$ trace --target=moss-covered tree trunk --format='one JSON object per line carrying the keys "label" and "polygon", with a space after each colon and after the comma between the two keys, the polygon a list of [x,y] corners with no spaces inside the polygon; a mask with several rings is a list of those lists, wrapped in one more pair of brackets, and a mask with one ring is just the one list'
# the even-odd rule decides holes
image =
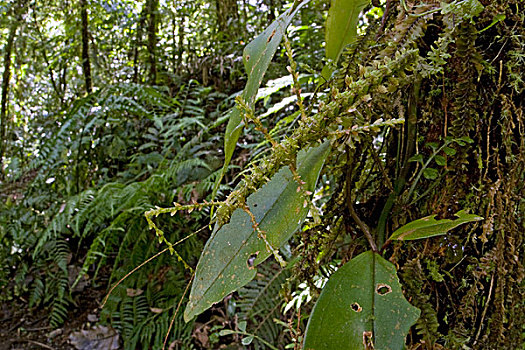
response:
{"label": "moss-covered tree trunk", "polygon": [[[357,249],[363,249],[363,223],[370,227],[381,245],[395,229],[408,222],[432,214],[442,218],[452,218],[454,213],[465,208],[484,217],[484,221],[457,229],[441,237],[407,243],[387,243],[383,248],[384,255],[398,266],[406,297],[423,312],[409,340],[414,349],[522,349],[525,320],[524,255],[525,134],[524,107],[525,35],[523,3],[517,0],[455,1],[444,3],[418,3],[404,9],[401,3],[392,2],[381,28],[381,19],[367,29],[366,35],[347,48],[332,88],[332,104],[337,105],[345,93],[349,102],[335,108],[344,126],[352,128],[379,119],[404,118],[403,128],[391,128],[379,138],[364,136],[358,142],[347,141],[343,180],[337,184],[336,195],[327,205],[324,221],[328,229],[324,235],[308,231],[303,235],[303,262],[297,274],[308,276],[319,269],[318,254],[323,253],[321,264],[338,256],[345,261],[351,259]],[[407,62],[400,68],[392,68],[370,87],[360,82],[370,81],[380,64],[400,59],[405,54]]]}
{"label": "moss-covered tree trunk", "polygon": [[[459,230],[440,239],[433,239],[410,245],[394,245],[391,249],[394,261],[400,265],[407,294],[423,312],[416,326],[426,349],[444,348],[515,349],[522,347],[525,320],[524,255],[525,123],[523,116],[525,41],[523,2],[499,0],[483,2],[484,9],[472,20],[433,13],[410,19],[398,7],[397,20],[391,18],[385,34],[408,42],[415,37],[412,47],[416,47],[421,57],[427,57],[436,48],[440,58],[446,60],[442,70],[430,73],[419,82],[417,75],[425,72],[426,66],[413,76],[415,82],[400,95],[400,112],[405,114],[404,130],[399,134],[394,134],[388,146],[398,158],[390,164],[390,173],[394,175],[394,204],[384,224],[389,232],[403,223],[425,215],[436,214],[444,218],[464,208],[484,216],[484,223]],[[451,138],[471,138],[473,143],[461,143],[454,151],[442,152],[430,164],[418,185],[411,191],[411,186],[423,166],[417,162],[408,163],[411,170],[404,174],[407,158],[420,155],[427,160],[435,146],[440,146]],[[440,50],[438,45],[446,40],[450,41],[447,47]],[[492,22],[503,15],[504,19],[489,28]],[[411,149],[414,138],[417,142],[417,149]],[[424,11],[433,11],[429,5]]]}
{"label": "moss-covered tree trunk", "polygon": [[[422,211],[447,216],[465,207],[486,217],[483,224],[448,237],[422,244],[419,250],[406,252],[405,280],[414,279],[414,275],[421,277],[418,288],[408,289],[425,312],[419,324],[429,345],[443,338],[448,347],[459,348],[464,344],[477,349],[518,349],[523,341],[525,315],[523,279],[524,211],[525,155],[523,107],[524,40],[523,11],[519,11],[519,1],[486,1],[484,11],[473,21],[466,21],[455,27],[451,33],[454,39],[447,51],[450,56],[442,74],[432,76],[424,82],[420,107],[423,117],[418,126],[420,138],[426,142],[447,137],[470,137],[474,142],[460,147],[455,155],[442,154],[446,157],[446,173],[437,186],[417,205]],[[420,52],[426,51],[433,35],[429,26],[418,45]],[[497,16],[505,15],[505,19],[492,27],[487,28]],[[438,321],[439,327],[432,326],[434,318]],[[435,264],[426,261],[426,257],[432,258]]]}

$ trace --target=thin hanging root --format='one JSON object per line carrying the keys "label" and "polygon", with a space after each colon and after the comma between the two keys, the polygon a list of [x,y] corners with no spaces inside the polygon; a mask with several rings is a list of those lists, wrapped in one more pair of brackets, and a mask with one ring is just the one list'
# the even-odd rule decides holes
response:
{"label": "thin hanging root", "polygon": [[[115,288],[119,285],[127,278],[142,267],[148,263],[164,253],[169,250],[172,250],[174,246],[176,246],[205,229],[208,226],[203,226],[202,228],[190,234],[173,244],[170,243],[170,246],[152,256],[133,269],[129,272],[123,277],[114,285],[110,289],[103,301],[101,308],[104,307],[111,294]],[[193,275],[194,272],[193,269],[183,260],[177,252],[175,252],[178,259],[184,264],[185,268],[189,269]]]}
{"label": "thin hanging root", "polygon": [[173,326],[176,316],[181,306],[185,296],[186,295],[193,280],[195,276],[195,273],[193,273],[178,303],[177,307],[173,316],[170,322],[170,324],[165,337],[162,349],[163,350],[165,349],[169,335]]}

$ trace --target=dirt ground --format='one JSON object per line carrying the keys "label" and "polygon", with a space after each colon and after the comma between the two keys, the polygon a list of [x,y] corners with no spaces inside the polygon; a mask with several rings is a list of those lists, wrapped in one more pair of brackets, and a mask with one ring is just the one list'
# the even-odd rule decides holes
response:
{"label": "dirt ground", "polygon": [[74,332],[91,327],[98,315],[98,307],[106,292],[104,288],[97,289],[93,288],[86,288],[83,292],[75,297],[76,305],[72,305],[65,323],[61,328],[55,329],[51,328],[48,321],[49,310],[38,308],[29,309],[27,303],[21,300],[10,302],[5,302],[0,305],[0,350],[31,349],[67,350],[76,348],[69,343],[69,335]]}

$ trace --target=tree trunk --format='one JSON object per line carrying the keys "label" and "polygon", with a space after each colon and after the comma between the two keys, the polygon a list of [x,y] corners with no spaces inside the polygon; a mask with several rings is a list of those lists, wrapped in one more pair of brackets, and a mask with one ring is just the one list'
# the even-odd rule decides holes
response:
{"label": "tree trunk", "polygon": [[140,14],[139,22],[137,23],[135,43],[133,50],[133,77],[132,79],[133,83],[138,83],[139,79],[139,64],[138,66],[139,59],[139,55],[142,44],[143,29],[145,21],[144,18],[144,10]]}
{"label": "tree trunk", "polygon": [[87,5],[86,0],[80,0],[81,15],[82,47],[82,64],[86,91],[89,95],[92,91],[92,84],[91,69],[89,53],[89,43],[88,20]]}
{"label": "tree trunk", "polygon": [[11,58],[17,29],[22,19],[22,16],[26,6],[26,1],[22,1],[14,5],[14,18],[9,30],[7,42],[4,47],[4,69],[2,77],[2,85],[0,107],[0,178],[3,178],[3,159],[6,149],[6,139],[8,119],[8,109],[7,105],[9,92],[9,84],[11,76]]}
{"label": "tree trunk", "polygon": [[236,0],[216,0],[217,23],[217,27],[218,31],[224,33],[226,37],[230,37],[237,34],[238,22],[239,18],[238,13],[238,6]]}
{"label": "tree trunk", "polygon": [[[61,106],[64,106],[64,91],[60,89],[60,87],[55,78],[55,75],[52,68],[47,55],[46,50],[43,44],[42,52],[42,56],[50,76],[50,80],[54,90],[59,100]],[[34,20],[33,24],[41,42],[43,43],[45,40],[39,26],[39,22],[37,18],[37,12],[33,11]]]}
{"label": "tree trunk", "polygon": [[276,18],[275,14],[276,12],[276,7],[280,6],[280,4],[278,4],[278,0],[266,0],[265,2],[268,8],[267,15],[267,19],[268,25],[273,22]]}
{"label": "tree trunk", "polygon": [[146,6],[147,14],[147,21],[148,25],[147,30],[147,39],[148,37],[147,47],[149,55],[148,54],[149,74],[149,82],[151,85],[155,85],[157,76],[156,58],[157,34],[157,24],[158,0],[147,0]]}

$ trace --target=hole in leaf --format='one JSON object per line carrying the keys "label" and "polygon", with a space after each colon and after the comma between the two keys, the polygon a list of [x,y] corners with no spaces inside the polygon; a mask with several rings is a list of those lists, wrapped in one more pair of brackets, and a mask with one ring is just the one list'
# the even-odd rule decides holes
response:
{"label": "hole in leaf", "polygon": [[253,206],[255,208],[259,205],[256,203],[254,203]]}
{"label": "hole in leaf", "polygon": [[250,255],[248,259],[247,258],[247,263],[248,269],[253,269],[254,267],[254,262],[257,257],[259,253],[260,252],[256,252],[256,253]]}
{"label": "hole in leaf", "polygon": [[354,302],[351,306],[352,310],[356,312],[360,312],[362,311],[362,307],[356,302]]}
{"label": "hole in leaf", "polygon": [[368,350],[370,349],[374,349],[373,338],[372,340],[373,334],[371,331],[364,331],[363,334],[363,342],[364,348]]}
{"label": "hole in leaf", "polygon": [[378,294],[382,296],[387,294],[391,292],[392,290],[390,286],[386,284],[378,284],[376,288],[377,295]]}
{"label": "hole in leaf", "polygon": [[269,37],[268,36],[267,43],[269,43],[271,41],[274,36],[276,32],[276,30],[274,29]]}
{"label": "hole in leaf", "polygon": [[246,55],[246,61],[249,61],[250,59],[250,55]]}

